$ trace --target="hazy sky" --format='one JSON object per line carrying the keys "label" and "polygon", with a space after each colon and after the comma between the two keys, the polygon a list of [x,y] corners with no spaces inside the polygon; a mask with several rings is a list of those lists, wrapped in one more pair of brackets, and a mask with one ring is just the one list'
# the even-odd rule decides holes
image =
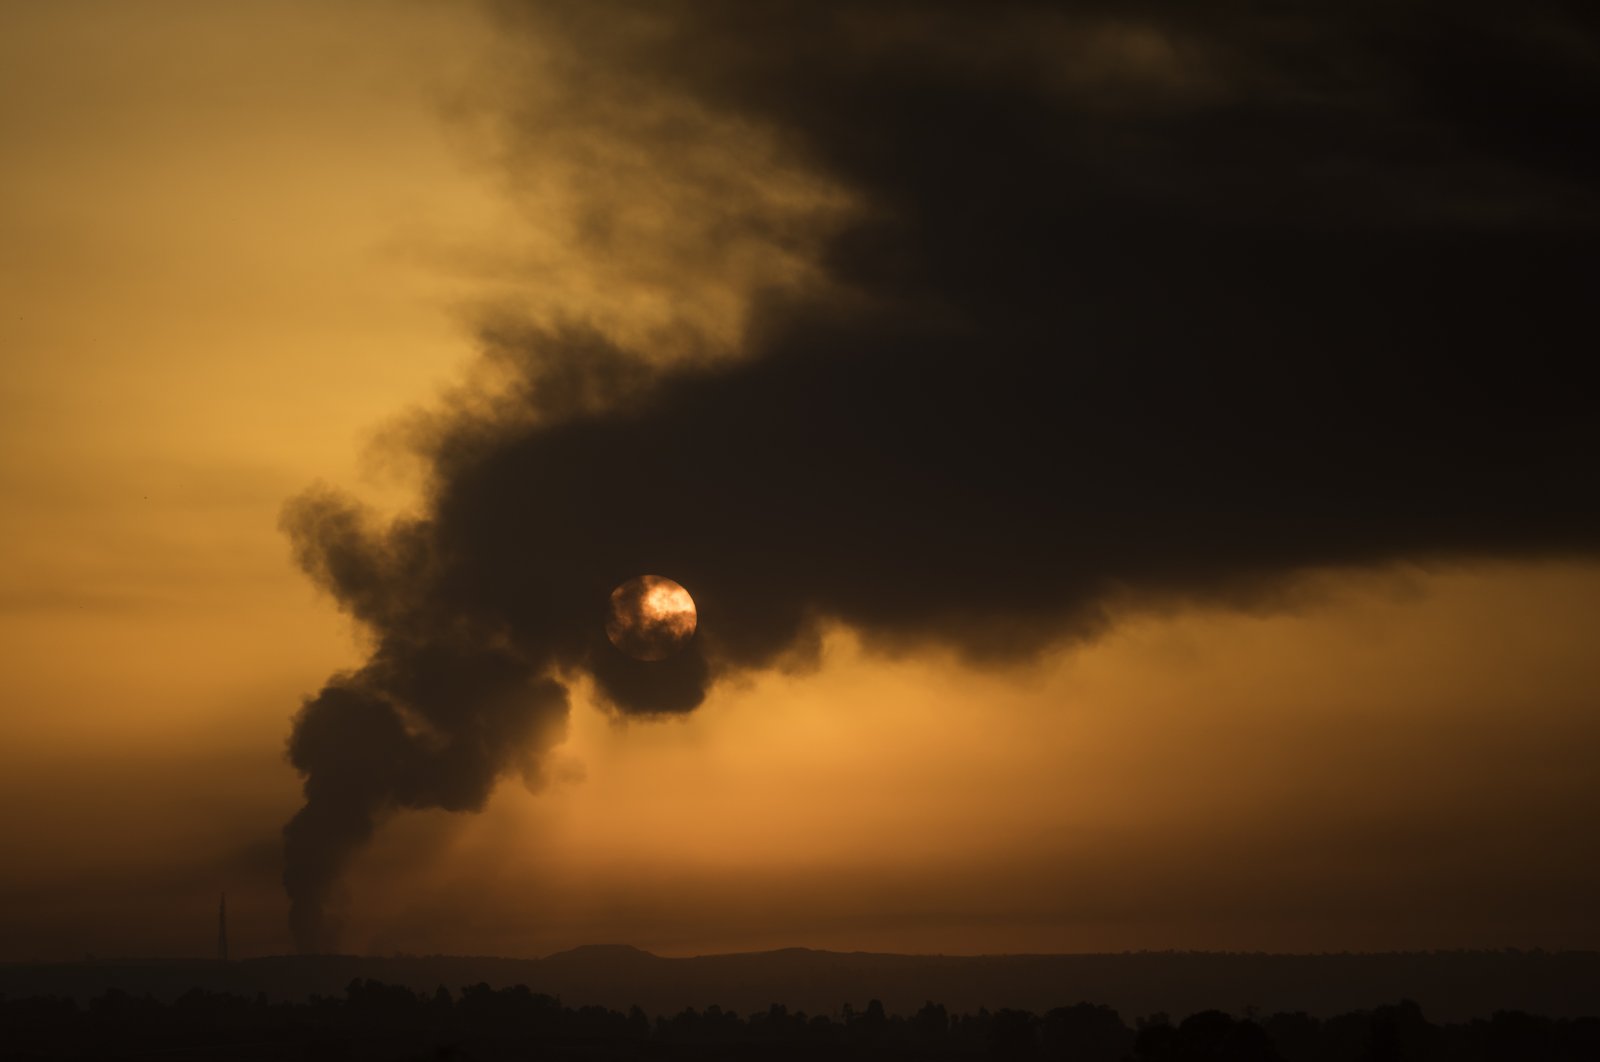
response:
{"label": "hazy sky", "polygon": [[[1155,4],[1136,19],[1103,5],[604,4],[82,2],[0,12],[0,851],[0,957],[210,953],[216,893],[227,889],[236,954],[293,950],[282,828],[303,807],[300,946],[532,955],[584,943],[625,942],[669,954],[789,946],[952,952],[1219,948],[1600,947],[1600,661],[1593,389],[1559,358],[1594,346],[1581,298],[1595,280],[1597,40],[1551,10],[1467,5],[1445,21],[1344,7],[1271,18],[1242,5],[1207,21]],[[605,655],[603,612],[612,585],[648,571],[680,579],[702,608],[694,649],[656,668]]]}

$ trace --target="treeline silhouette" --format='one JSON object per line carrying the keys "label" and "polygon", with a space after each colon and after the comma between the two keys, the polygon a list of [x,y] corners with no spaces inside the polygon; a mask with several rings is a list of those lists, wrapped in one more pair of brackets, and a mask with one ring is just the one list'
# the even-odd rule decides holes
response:
{"label": "treeline silhouette", "polygon": [[314,995],[304,1002],[277,1002],[196,988],[169,1003],[112,989],[80,1006],[74,999],[50,996],[0,1000],[0,1056],[8,1059],[193,1058],[218,1059],[585,1059],[589,1060],[743,1058],[1048,1059],[1076,1062],[1412,1062],[1416,1060],[1535,1062],[1600,1060],[1600,1018],[1547,1018],[1511,1010],[1462,1023],[1432,1024],[1412,1001],[1320,1019],[1301,1012],[1236,1016],[1210,1009],[1175,1022],[1162,1013],[1140,1018],[1131,1027],[1110,1007],[1086,1003],[1054,1008],[1041,1015],[1013,1009],[956,1014],[931,1001],[911,1015],[890,1015],[876,999],[859,1011],[847,1005],[833,1015],[810,1015],[778,1005],[744,1016],[715,1005],[652,1018],[636,1005],[625,1013],[600,1006],[569,1007],[524,985],[495,989],[484,983],[429,993],[367,979],[355,979],[340,998]]}

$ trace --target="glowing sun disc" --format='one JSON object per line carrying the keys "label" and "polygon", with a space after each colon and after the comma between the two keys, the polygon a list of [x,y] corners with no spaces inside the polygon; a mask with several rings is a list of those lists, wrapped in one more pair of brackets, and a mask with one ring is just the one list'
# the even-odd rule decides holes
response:
{"label": "glowing sun disc", "polygon": [[642,575],[622,583],[611,593],[609,612],[605,626],[608,639],[621,652],[643,661],[660,661],[676,653],[692,638],[697,626],[697,613],[693,599],[682,585],[670,579],[655,575]]}

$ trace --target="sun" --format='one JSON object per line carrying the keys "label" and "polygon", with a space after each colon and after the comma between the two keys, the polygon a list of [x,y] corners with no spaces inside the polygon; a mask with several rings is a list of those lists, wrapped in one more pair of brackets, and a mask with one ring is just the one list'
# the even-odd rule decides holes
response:
{"label": "sun", "polygon": [[611,594],[609,612],[605,627],[608,638],[618,650],[638,660],[647,661],[664,660],[680,650],[693,636],[697,627],[697,610],[692,597],[682,585],[669,578],[648,574],[633,578],[616,587]]}

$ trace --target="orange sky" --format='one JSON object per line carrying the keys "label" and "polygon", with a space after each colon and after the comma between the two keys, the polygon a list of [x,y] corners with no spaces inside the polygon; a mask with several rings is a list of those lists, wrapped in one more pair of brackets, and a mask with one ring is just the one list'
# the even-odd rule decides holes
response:
{"label": "orange sky", "polygon": [[[602,160],[582,128],[551,127],[552,155],[505,176],[489,116],[513,57],[474,11],[420,3],[101,3],[8,6],[0,16],[0,358],[0,850],[0,957],[209,953],[216,892],[227,889],[236,954],[289,951],[277,834],[298,803],[298,780],[281,755],[291,713],[330,671],[360,662],[360,636],[294,567],[277,519],[285,498],[322,479],[388,507],[408,505],[409,480],[373,441],[474,370],[468,312],[494,303],[591,318],[617,336],[666,336],[681,319],[732,344],[755,283],[805,283],[806,243],[740,246],[720,258],[696,250],[693,178],[718,166],[755,174],[728,193],[784,223],[825,229],[850,203],[810,175],[769,170],[760,132],[707,127],[705,157],[683,158],[645,200],[639,160]],[[625,942],[668,954],[789,946],[956,952],[1179,948],[1312,949],[1489,946],[1598,947],[1600,715],[1600,566],[1576,561],[1399,569],[1314,576],[1273,611],[1127,613],[1105,637],[1002,670],[979,671],[936,652],[888,658],[865,651],[850,630],[831,630],[819,668],[725,684],[687,720],[615,723],[578,683],[570,726],[537,793],[508,778],[481,816],[414,813],[390,821],[347,879],[350,950],[535,954],[584,943]],[[574,214],[595,196],[632,204],[630,254],[613,260],[569,239]],[[547,61],[549,92],[560,99],[562,64]]]}

